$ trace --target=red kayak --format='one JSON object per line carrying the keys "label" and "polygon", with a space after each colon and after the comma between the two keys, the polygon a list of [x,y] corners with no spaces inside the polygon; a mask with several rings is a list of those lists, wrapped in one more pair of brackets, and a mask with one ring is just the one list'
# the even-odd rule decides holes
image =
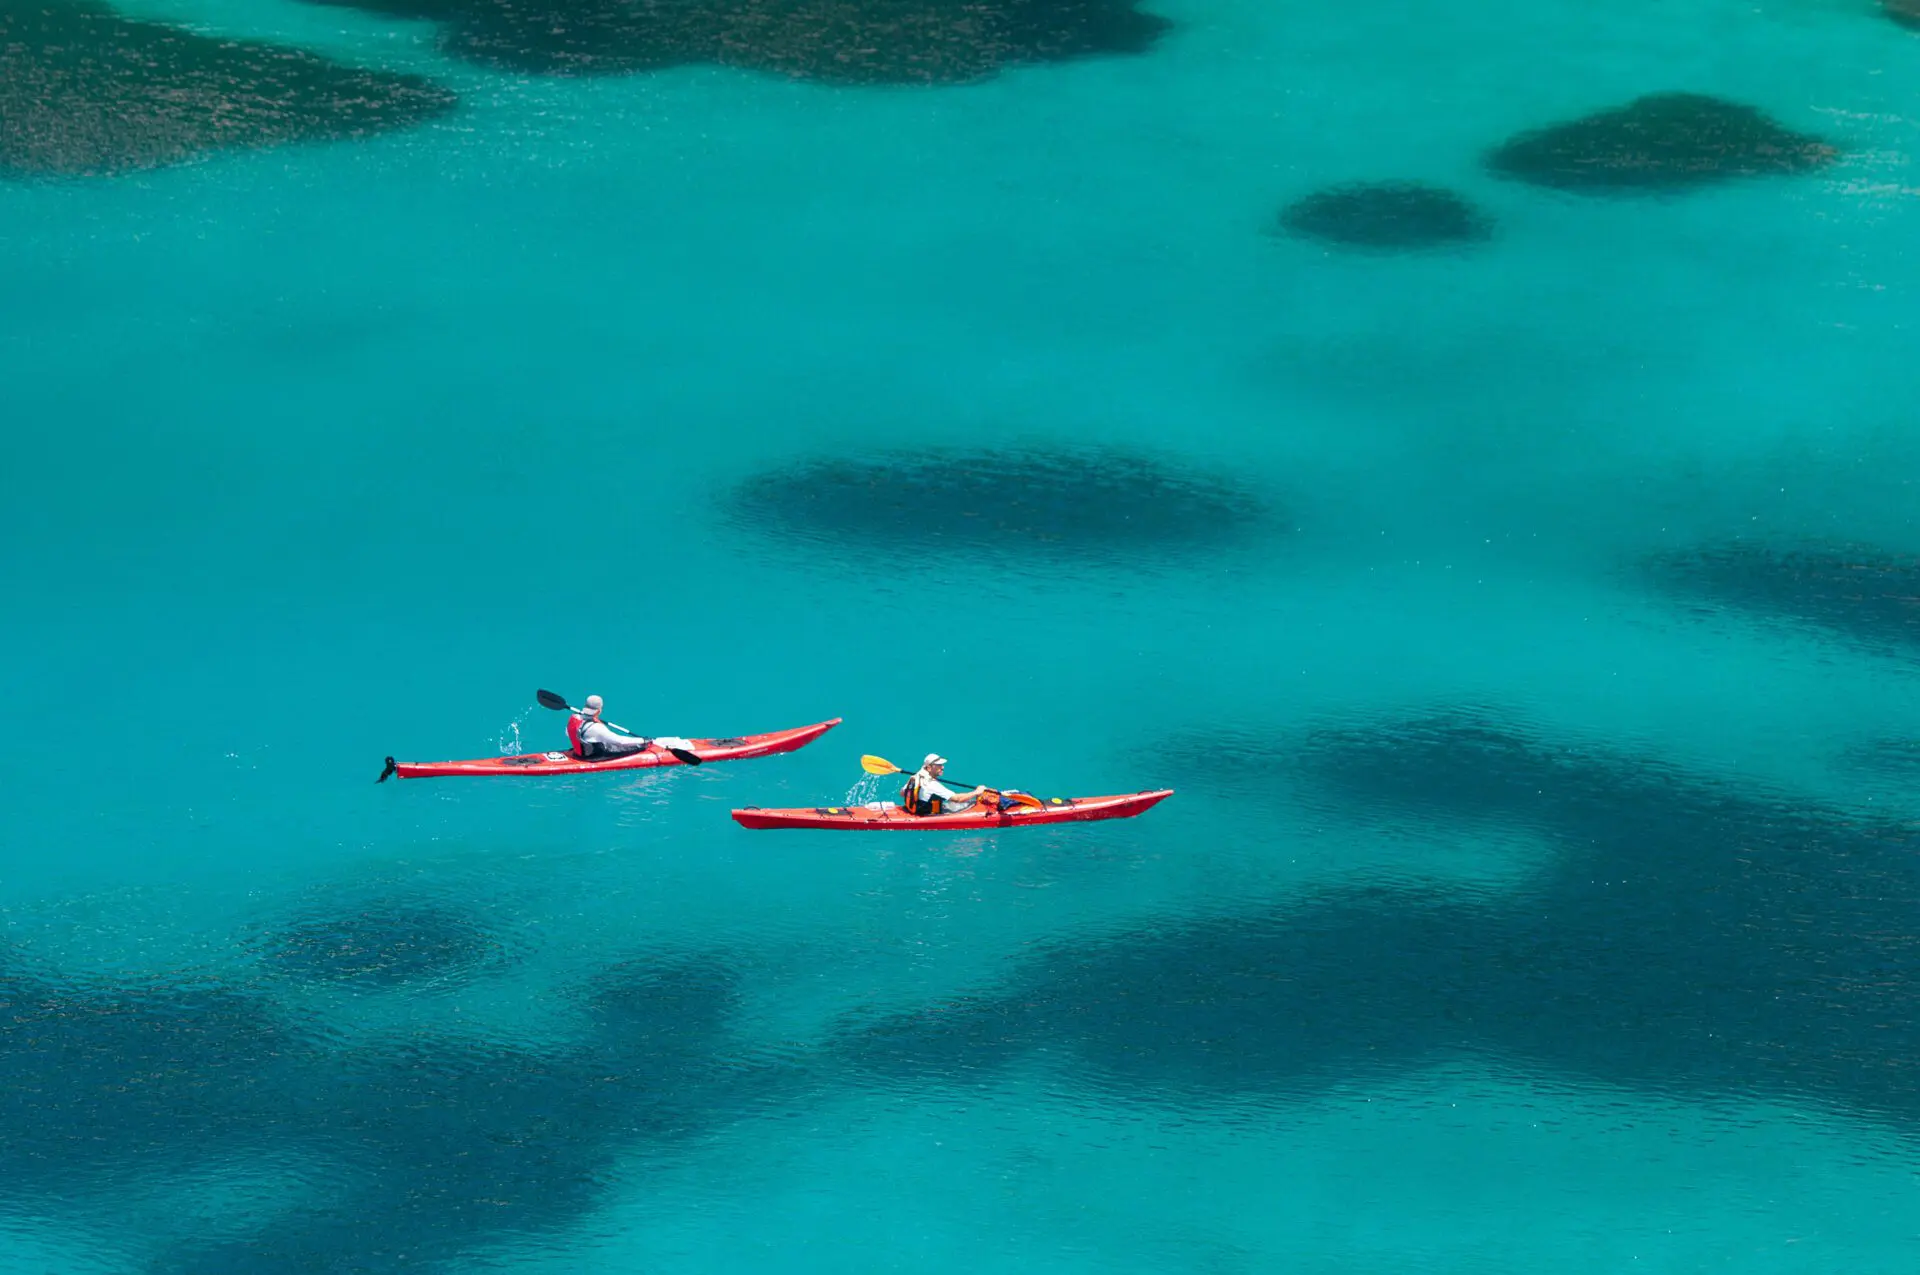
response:
{"label": "red kayak", "polygon": [[[473,760],[424,763],[397,763],[387,758],[388,772],[405,778],[463,776],[552,776],[629,770],[686,764],[658,744],[648,749],[601,760],[582,760],[564,751],[499,756]],[[690,740],[691,750],[703,763],[753,758],[798,750],[840,723],[836,717],[826,722],[762,734]]]}
{"label": "red kayak", "polygon": [[732,819],[747,829],[796,829],[936,831],[979,831],[1020,826],[1127,818],[1139,815],[1173,794],[1171,789],[1130,794],[1073,798],[1047,798],[1041,808],[1015,807],[1003,813],[991,808],[954,814],[915,816],[888,802],[878,809],[868,806],[768,809],[750,807],[731,811]]}

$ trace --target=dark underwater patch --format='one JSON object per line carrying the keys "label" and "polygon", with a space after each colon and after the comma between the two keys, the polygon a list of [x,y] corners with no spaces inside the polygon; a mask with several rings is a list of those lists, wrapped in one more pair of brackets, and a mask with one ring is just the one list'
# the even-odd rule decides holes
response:
{"label": "dark underwater patch", "polygon": [[242,1234],[192,1238],[152,1255],[147,1270],[199,1275],[277,1275],[311,1271],[413,1272],[455,1262],[494,1243],[561,1230],[589,1216],[636,1152],[670,1153],[799,1089],[790,1070],[740,1067],[731,1026],[737,997],[732,966],[709,952],[668,952],[606,970],[579,993],[592,1022],[577,1038],[532,1045],[430,1027],[369,1042],[347,1042],[316,1020],[287,1021],[265,996],[211,985],[73,985],[0,968],[0,1197],[57,1216],[83,1196],[91,1200],[81,1226],[111,1207],[113,1191],[207,1166],[301,1165],[299,1203]]}
{"label": "dark underwater patch", "polygon": [[1350,733],[1329,728],[1300,734],[1232,728],[1172,737],[1165,748],[1170,761],[1191,777],[1188,782],[1232,795],[1236,802],[1262,803],[1265,797],[1299,799],[1338,809],[1396,810],[1426,821],[1443,814],[1469,819],[1478,811],[1516,827],[1537,830],[1545,819],[1531,808],[1555,782],[1556,767],[1580,765],[1584,754],[1574,749],[1549,752],[1505,727],[1492,710],[1457,708],[1395,723],[1390,733],[1405,746],[1379,750],[1369,758],[1365,792],[1345,792],[1323,763],[1330,750],[1339,751]]}
{"label": "dark underwater patch", "polygon": [[731,964],[716,956],[679,953],[626,961],[601,971],[580,998],[599,1039],[614,1049],[635,1055],[678,1055],[690,1046],[706,1047],[725,1029],[737,1006],[738,974]]}
{"label": "dark underwater patch", "polygon": [[474,919],[431,904],[390,900],[377,900],[296,919],[261,945],[268,967],[278,973],[307,982],[348,982],[383,987],[406,986],[464,975],[506,955],[506,946]]}
{"label": "dark underwater patch", "polygon": [[1090,56],[1144,53],[1171,26],[1165,19],[1136,10],[1133,0],[581,0],[321,0],[441,23],[441,45],[452,55],[510,72],[563,75],[623,74],[697,63],[717,64],[839,84],[961,83],[981,79],[1013,64],[1055,62]]}
{"label": "dark underwater patch", "polygon": [[449,113],[457,102],[453,93],[423,78],[345,66],[305,51],[259,43],[209,38],[157,23],[128,19],[87,0],[0,0],[0,176],[93,176],[156,168],[220,150],[356,138],[413,126]]}
{"label": "dark underwater patch", "polygon": [[1489,153],[1486,166],[1495,174],[1535,185],[1583,194],[1638,194],[1675,193],[1735,178],[1796,175],[1820,169],[1836,161],[1840,151],[1822,138],[1786,130],[1754,107],[1694,93],[1662,93],[1643,96],[1619,108],[1601,111],[1573,121],[1519,134]]}
{"label": "dark underwater patch", "polygon": [[167,1171],[198,1156],[222,1154],[268,1141],[282,1095],[288,1056],[299,1043],[262,998],[217,986],[62,984],[0,968],[0,1196],[64,1197],[79,1182],[104,1173],[125,1177],[145,1171]]}
{"label": "dark underwater patch", "polygon": [[1920,31],[1920,0],[1881,0],[1881,8],[1884,15],[1894,23],[1912,30]]}
{"label": "dark underwater patch", "polygon": [[1457,193],[1439,187],[1413,182],[1375,182],[1340,185],[1314,192],[1289,205],[1279,216],[1279,226],[1285,233],[1346,248],[1382,252],[1397,252],[1462,246],[1487,240],[1492,234],[1492,221]]}
{"label": "dark underwater patch", "polygon": [[1247,1093],[1305,1095],[1356,1076],[1390,1074],[1447,1057],[1479,1057],[1531,1069],[1553,1084],[1573,1075],[1678,1099],[1791,1099],[1920,1127],[1920,934],[1920,833],[1897,824],[1863,821],[1756,786],[1713,783],[1653,759],[1552,742],[1472,713],[1445,713],[1406,722],[1318,734],[1302,749],[1301,767],[1362,820],[1384,805],[1439,821],[1496,819],[1545,835],[1558,853],[1528,889],[1497,898],[1438,890],[1331,890],[1287,905],[1210,918],[1173,917],[1083,944],[1052,944],[1005,985],[971,999],[845,1030],[836,1049],[856,1066],[943,1082],[1044,1052],[1084,1079],[1145,1100]]}
{"label": "dark underwater patch", "polygon": [[1908,793],[1920,798],[1920,734],[1913,736],[1871,739],[1843,749],[1838,760],[1847,769],[1885,781],[1896,782]]}
{"label": "dark underwater patch", "polygon": [[1920,557],[1859,545],[1811,545],[1784,548],[1753,542],[1735,542],[1657,557],[1648,564],[1648,573],[1658,587],[1707,609],[1725,608],[1761,617],[1807,624],[1881,652],[1920,650]]}
{"label": "dark underwater patch", "polygon": [[713,1114],[689,1100],[670,1123],[661,1109],[686,1077],[669,1070],[636,1076],[589,1051],[539,1051],[514,1045],[423,1034],[379,1052],[358,1053],[341,1061],[341,1078],[302,1100],[310,1115],[299,1134],[306,1155],[334,1167],[340,1188],[323,1201],[291,1212],[242,1239],[184,1247],[155,1264],[152,1270],[209,1275],[311,1271],[401,1272],[436,1267],[492,1243],[555,1231],[579,1221],[600,1204],[613,1171],[630,1148],[703,1128]]}
{"label": "dark underwater patch", "polygon": [[1243,539],[1263,521],[1266,510],[1251,490],[1225,480],[1115,450],[985,449],[882,454],[853,460],[832,458],[804,461],[744,481],[727,497],[728,514],[738,526],[779,542],[799,541],[833,549],[891,557],[928,552],[1074,561],[1113,559],[1136,561],[1221,547]]}
{"label": "dark underwater patch", "polygon": [[305,1100],[309,1119],[299,1135],[310,1153],[347,1170],[343,1195],[284,1217],[244,1240],[176,1251],[155,1269],[187,1275],[269,1275],[316,1270],[402,1272],[454,1261],[489,1243],[554,1232],[578,1222],[601,1205],[621,1166],[636,1150],[671,1151],[740,1117],[784,1086],[783,1079],[734,1067],[730,1031],[736,991],[732,967],[709,953],[669,953],[606,970],[579,994],[593,1022],[584,1039],[546,1049],[425,1032],[340,1059],[318,1092]]}

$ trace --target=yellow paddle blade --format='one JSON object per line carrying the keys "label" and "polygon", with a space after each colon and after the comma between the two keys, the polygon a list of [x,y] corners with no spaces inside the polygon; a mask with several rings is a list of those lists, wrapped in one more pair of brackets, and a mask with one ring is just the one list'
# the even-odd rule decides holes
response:
{"label": "yellow paddle blade", "polygon": [[881,776],[900,773],[904,773],[901,769],[885,759],[874,755],[862,755],[861,762],[863,770],[872,775]]}

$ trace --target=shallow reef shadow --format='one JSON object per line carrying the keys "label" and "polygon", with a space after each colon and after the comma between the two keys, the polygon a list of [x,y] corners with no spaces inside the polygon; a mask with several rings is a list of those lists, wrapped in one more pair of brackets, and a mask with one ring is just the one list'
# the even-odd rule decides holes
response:
{"label": "shallow reef shadow", "polygon": [[1845,639],[1862,648],[1887,654],[1908,654],[1920,649],[1920,557],[1862,544],[1813,543],[1780,545],[1753,540],[1737,540],[1656,555],[1641,563],[1642,576],[1667,596],[1688,602],[1709,616],[1722,609],[1770,620],[1790,622]]}
{"label": "shallow reef shadow", "polygon": [[1013,65],[1146,53],[1171,25],[1166,18],[1136,9],[1135,0],[683,0],[639,4],[614,0],[320,0],[386,15],[438,22],[441,47],[452,55],[512,73],[551,75],[625,75],[703,62],[837,84],[960,84],[978,80]]}
{"label": "shallow reef shadow", "polygon": [[370,987],[405,987],[467,978],[484,967],[505,961],[511,950],[504,939],[490,932],[480,919],[432,901],[397,895],[384,895],[322,907],[308,907],[286,924],[276,926],[254,941],[267,970],[303,982],[359,984]]}
{"label": "shallow reef shadow", "polygon": [[663,950],[601,970],[574,994],[583,1028],[570,1038],[533,1043],[489,1039],[458,1028],[458,1020],[366,1038],[345,1036],[313,1014],[293,1014],[270,994],[273,982],[240,989],[211,985],[65,985],[57,978],[11,970],[0,983],[0,1200],[58,1214],[83,1194],[111,1196],[143,1180],[186,1180],[203,1164],[301,1165],[311,1180],[296,1202],[239,1233],[162,1241],[147,1267],[156,1272],[404,1271],[452,1263],[499,1243],[574,1225],[599,1205],[636,1153],[674,1155],[770,1104],[797,1100],[810,1082],[791,1066],[755,1062],[734,1035],[739,963],[725,951]]}
{"label": "shallow reef shadow", "polygon": [[1032,448],[887,452],[857,460],[829,457],[802,460],[750,477],[724,494],[721,515],[729,526],[772,547],[807,547],[871,561],[907,561],[931,555],[1025,564],[1144,566],[1251,543],[1261,532],[1285,528],[1269,501],[1240,482],[1116,448]]}
{"label": "shallow reef shadow", "polygon": [[1378,253],[1401,253],[1465,247],[1487,241],[1494,233],[1491,219],[1454,191],[1424,183],[1397,181],[1348,183],[1315,191],[1289,204],[1279,215],[1278,228],[1285,234],[1355,251]]}
{"label": "shallow reef shadow", "polygon": [[1644,95],[1620,107],[1599,111],[1572,121],[1523,132],[1486,153],[1485,164],[1494,175],[1538,186],[1587,195],[1676,194],[1735,179],[1806,174],[1827,167],[1839,159],[1839,148],[1821,138],[1788,130],[1751,106],[1697,93],[1669,92]]}
{"label": "shallow reef shadow", "polygon": [[1357,1076],[1389,1077],[1439,1060],[1475,1057],[1683,1100],[1754,1099],[1806,1101],[1920,1132],[1920,942],[1911,923],[1920,906],[1920,837],[1909,825],[1859,819],[1755,785],[1712,782],[1654,758],[1543,738],[1474,712],[1443,712],[1392,723],[1314,732],[1290,762],[1301,781],[1367,819],[1385,807],[1431,821],[1492,820],[1548,838],[1556,855],[1525,888],[1508,896],[1430,888],[1334,888],[1221,916],[1177,916],[1074,945],[1050,945],[1003,985],[916,1012],[842,1024],[835,1047],[850,1066],[937,1084],[970,1079],[1042,1053],[1080,1080],[1137,1100],[1202,1100],[1251,1093],[1301,1098]]}
{"label": "shallow reef shadow", "polygon": [[258,42],[212,38],[156,22],[126,18],[91,0],[0,0],[0,178],[105,176],[161,167],[221,151],[295,143],[357,139],[414,127],[449,114],[458,103],[454,92],[418,76],[345,66],[310,52]]}

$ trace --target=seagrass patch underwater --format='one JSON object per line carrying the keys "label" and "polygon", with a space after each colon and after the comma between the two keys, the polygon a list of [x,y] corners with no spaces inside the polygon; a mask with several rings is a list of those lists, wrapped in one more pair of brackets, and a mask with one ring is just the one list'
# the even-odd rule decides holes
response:
{"label": "seagrass patch underwater", "polygon": [[971,452],[942,448],[845,458],[808,458],[739,482],[723,499],[723,516],[737,529],[772,543],[798,543],[852,555],[891,558],[914,554],[981,555],[1027,563],[1075,564],[1092,561],[1145,565],[1228,549],[1286,529],[1280,513],[1261,492],[1229,478],[1118,449],[1014,447]]}
{"label": "seagrass patch underwater", "polygon": [[318,0],[440,24],[442,46],[453,55],[508,72],[559,75],[629,74],[697,63],[713,63],[838,84],[953,84],[977,80],[1010,65],[1148,52],[1171,24],[1164,18],[1138,9],[1134,0],[991,0],[987,3],[934,0],[678,0],[645,4],[621,0]]}
{"label": "seagrass patch underwater", "polygon": [[226,1222],[216,1234],[149,1235],[146,1270],[171,1272],[400,1271],[454,1262],[514,1236],[546,1233],[577,1221],[604,1202],[615,1168],[637,1147],[667,1152],[797,1091],[791,1070],[745,1064],[732,1036],[736,976],[725,952],[661,949],[605,968],[575,992],[585,1029],[566,1041],[516,1042],[461,1030],[456,1018],[349,1039],[310,1010],[294,1010],[264,986],[222,987],[215,977],[74,982],[13,969],[0,976],[0,1161],[7,1165],[0,1206],[64,1213],[84,1201],[142,1190],[219,1165],[285,1178],[287,1202],[256,1219]]}
{"label": "seagrass patch underwater", "polygon": [[1839,159],[1839,148],[1822,138],[1784,128],[1756,107],[1699,93],[1669,92],[1643,95],[1624,105],[1519,134],[1487,153],[1486,164],[1492,173],[1533,185],[1590,195],[1675,194],[1739,178],[1786,177],[1818,171]]}
{"label": "seagrass patch underwater", "polygon": [[906,1076],[994,1070],[1043,1050],[1068,1077],[1144,1099],[1309,1095],[1333,1084],[1479,1055],[1676,1099],[1787,1098],[1920,1130],[1920,1080],[1902,1061],[1920,1042],[1920,946],[1906,922],[1920,902],[1919,836],[1902,823],[1863,820],[1762,788],[1700,779],[1657,759],[1540,738],[1522,727],[1465,711],[1315,732],[1289,745],[1301,774],[1357,814],[1386,805],[1430,819],[1493,820],[1548,837],[1556,859],[1518,896],[1385,886],[1335,887],[1269,906],[1162,922],[1042,947],[1007,982],[935,1007],[843,1028],[839,1048],[860,1066]]}
{"label": "seagrass patch underwater", "polygon": [[1704,616],[1727,610],[1773,624],[1797,624],[1876,652],[1907,655],[1920,647],[1920,556],[1864,544],[1834,543],[1773,543],[1757,539],[1711,544],[1654,556],[1643,565],[1647,579],[1666,596]]}
{"label": "seagrass patch underwater", "polygon": [[348,66],[307,51],[254,41],[223,40],[161,23],[124,17],[91,0],[0,0],[0,177],[97,177],[157,168],[221,151],[299,142],[344,141],[410,128],[450,115],[458,102],[454,92],[419,76]]}

